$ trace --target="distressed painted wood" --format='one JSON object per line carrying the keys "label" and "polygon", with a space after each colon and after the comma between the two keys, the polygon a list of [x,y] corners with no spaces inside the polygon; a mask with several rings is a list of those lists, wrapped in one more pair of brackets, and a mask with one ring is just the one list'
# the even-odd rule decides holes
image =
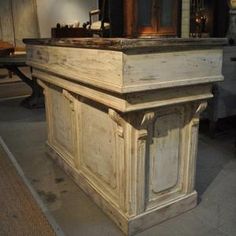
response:
{"label": "distressed painted wood", "polygon": [[[88,84],[92,84],[96,86],[97,84],[101,87],[105,87],[107,88],[112,87],[116,90],[121,87],[122,75],[122,52],[117,52],[100,50],[86,49],[81,49],[65,48],[62,50],[57,47],[48,47],[39,46],[31,48],[27,46],[27,55],[28,59],[33,66],[40,69],[49,70],[54,73],[60,75],[66,74],[67,77],[74,80],[81,81]],[[79,53],[82,57],[77,57]]]}
{"label": "distressed painted wood", "polygon": [[[138,50],[131,53],[116,50],[58,47],[47,45],[31,45],[27,45],[28,51],[28,64],[34,67],[33,75],[37,78],[45,92],[48,130],[48,152],[78,184],[111,218],[124,233],[132,235],[195,207],[197,203],[197,194],[195,190],[195,174],[199,118],[200,114],[206,107],[206,100],[212,97],[211,88],[211,82],[221,79],[222,53],[221,45],[215,48],[186,49],[163,52],[142,52]],[[149,80],[145,80],[145,85],[140,80],[146,76],[152,76],[156,86]]]}
{"label": "distressed painted wood", "polygon": [[[160,52],[136,54],[129,54],[116,51],[94,49],[74,48],[42,46],[27,46],[27,50],[28,64],[40,70],[48,70],[60,76],[66,75],[67,78],[111,91],[121,93],[128,93],[146,90],[150,90],[162,88],[175,87],[186,85],[208,83],[215,81],[221,81],[223,78],[221,74],[222,55],[222,51],[218,49],[198,50],[191,50],[168,52]],[[173,71],[175,72],[173,78]],[[143,63],[144,59],[146,63]]]}

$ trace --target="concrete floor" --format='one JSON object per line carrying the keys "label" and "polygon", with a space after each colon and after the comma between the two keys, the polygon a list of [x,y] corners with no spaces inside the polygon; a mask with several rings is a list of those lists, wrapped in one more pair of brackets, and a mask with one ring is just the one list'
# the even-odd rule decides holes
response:
{"label": "concrete floor", "polygon": [[[0,69],[0,99],[4,98],[8,98],[13,97],[30,95],[32,92],[31,93],[31,88],[27,85],[18,77],[14,74],[12,74],[12,78],[9,78],[9,74],[7,70],[3,69]],[[25,67],[21,68],[21,70],[26,76],[30,78],[31,76],[30,68],[28,67]]]}
{"label": "concrete floor", "polygon": [[[28,110],[19,106],[20,99],[12,99],[12,100],[0,102],[0,134],[17,160],[29,180],[50,211],[51,213],[66,235],[71,236],[118,236],[123,235],[107,216],[81,191],[68,176],[45,155],[44,150],[44,145],[46,138],[46,127],[44,109]],[[226,123],[225,125],[227,132],[219,134],[216,139],[212,140],[202,133],[200,134],[197,170],[197,180],[196,187],[199,194],[199,205],[194,209],[186,213],[165,222],[137,235],[140,236],[196,236],[232,236],[236,235],[236,159],[232,133],[232,128],[230,124]]]}

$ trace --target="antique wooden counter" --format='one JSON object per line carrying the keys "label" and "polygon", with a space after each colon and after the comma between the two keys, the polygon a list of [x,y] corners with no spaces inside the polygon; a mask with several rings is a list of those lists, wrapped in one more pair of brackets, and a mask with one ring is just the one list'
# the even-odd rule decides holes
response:
{"label": "antique wooden counter", "polygon": [[38,78],[38,82],[45,90],[48,130],[48,151],[73,178],[78,184],[114,221],[126,234],[133,234],[197,206],[197,194],[194,188],[196,163],[199,115],[206,107],[208,99],[212,97],[211,88],[213,82],[224,80],[221,73],[222,61],[222,45],[226,44],[226,39],[91,39],[27,39],[27,63],[34,68],[33,76]]}

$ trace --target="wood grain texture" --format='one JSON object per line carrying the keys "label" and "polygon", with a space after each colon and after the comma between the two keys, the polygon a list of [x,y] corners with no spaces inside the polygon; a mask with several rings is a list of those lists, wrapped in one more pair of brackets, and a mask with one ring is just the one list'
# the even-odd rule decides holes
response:
{"label": "wood grain texture", "polygon": [[[85,177],[92,183],[97,185],[101,191],[106,192],[112,200],[113,202],[117,204],[119,194],[119,190],[122,186],[119,186],[118,174],[119,170],[119,161],[124,157],[120,155],[120,148],[122,151],[123,147],[118,145],[117,124],[110,118],[109,114],[85,103],[80,103],[79,116],[80,123],[78,129],[80,130],[79,135],[79,145],[80,147],[79,164],[78,168]],[[103,138],[98,138],[102,132]]]}
{"label": "wood grain texture", "polygon": [[173,52],[138,53],[130,55],[117,51],[92,49],[42,46],[32,46],[27,46],[27,64],[40,70],[49,71],[54,74],[65,77],[68,79],[73,80],[121,94],[136,92],[140,91],[191,85],[209,83],[224,80],[221,73],[222,61],[222,49],[194,50],[184,50],[180,52],[173,51]]}
{"label": "wood grain texture", "polygon": [[[126,234],[131,234],[139,230],[137,226],[131,227],[134,217],[145,214],[143,220],[156,209],[157,212],[167,208],[166,218],[172,217],[172,204],[177,204],[183,198],[188,198],[194,191],[195,168],[197,144],[197,135],[199,115],[206,103],[196,102],[182,105],[150,109],[147,113],[142,110],[135,113],[120,114],[113,110],[71,93],[50,84],[44,84],[47,98],[47,118],[50,137],[48,143],[59,160],[61,164],[73,177],[76,181],[102,208],[117,224]],[[194,206],[186,204],[183,211],[190,209]],[[150,223],[144,222],[142,229],[149,227]],[[105,207],[101,201],[101,198],[106,202]],[[76,151],[68,154],[69,149]],[[61,111],[57,110],[58,105]],[[160,218],[158,213],[158,223]],[[69,99],[68,103],[65,99]]]}
{"label": "wood grain texture", "polygon": [[139,232],[141,232],[145,229],[147,229],[157,224],[157,222],[160,223],[166,220],[167,219],[172,218],[195,207],[196,207],[197,203],[197,194],[198,193],[194,192],[191,194],[175,200],[177,201],[170,202],[165,205],[162,206],[158,209],[153,209],[153,211],[147,212],[143,214],[140,216],[134,218],[129,221],[129,228],[128,235],[134,235]]}
{"label": "wood grain texture", "polygon": [[[212,97],[211,87],[213,82],[222,79],[221,69],[222,63],[222,52],[220,48],[216,49],[182,50],[183,51],[145,53],[137,51],[130,54],[115,50],[76,48],[35,45],[28,45],[28,64],[34,67],[33,76],[37,78],[44,91],[46,98],[46,103],[49,153],[72,177],[76,182],[111,218],[125,234],[132,235],[167,219],[193,208],[196,204],[197,194],[194,190],[199,118],[200,114],[206,107],[206,100]],[[145,87],[142,83],[142,78],[153,76],[158,87],[155,87],[150,79],[145,80]],[[162,83],[169,83],[166,88]]]}
{"label": "wood grain texture", "polygon": [[134,0],[127,0],[129,1],[124,1],[124,36],[126,37],[130,37],[134,36],[134,33],[135,27],[133,23],[135,18],[135,13],[134,6],[135,8]]}
{"label": "wood grain texture", "polygon": [[68,99],[68,96],[66,96],[64,91],[60,89],[56,89],[50,88],[48,92],[50,103],[54,105],[50,107],[50,113],[51,121],[50,126],[52,134],[52,143],[55,147],[59,149],[59,151],[64,153],[70,162],[74,163],[74,159],[78,156],[77,155],[76,134],[75,129],[76,118],[72,107],[73,105],[73,101]]}
{"label": "wood grain texture", "polygon": [[147,108],[162,107],[168,105],[179,104],[194,101],[212,98],[212,88],[211,84],[188,86],[177,88],[173,91],[171,88],[158,90],[149,91],[148,93],[144,92],[126,94],[122,96],[117,96],[117,94],[106,92],[103,90],[99,90],[96,88],[86,87],[82,84],[69,81],[57,76],[49,74],[45,72],[35,69],[33,72],[33,76],[40,79],[40,80],[57,86],[63,88],[76,94],[79,94],[84,97],[125,113],[128,112],[140,110]]}
{"label": "wood grain texture", "polygon": [[159,115],[154,125],[154,132],[150,149],[150,166],[153,166],[150,170],[149,180],[152,188],[150,189],[151,193],[156,194],[165,190],[169,189],[173,187],[177,184],[179,175],[179,167],[180,163],[179,152],[179,147],[181,139],[180,132],[180,128],[183,124],[183,117],[181,120],[181,112],[179,115],[178,111],[174,111],[167,114]]}
{"label": "wood grain texture", "polygon": [[121,86],[122,82],[122,53],[120,52],[99,50],[85,49],[80,49],[66,48],[48,47],[38,46],[36,47],[27,47],[27,59],[28,63],[36,68],[47,71],[50,70],[54,74],[65,76],[70,79],[71,79],[96,86],[100,84],[100,87],[110,89],[108,88],[113,88],[118,91]]}
{"label": "wood grain texture", "polygon": [[[195,83],[206,83],[218,80],[224,80],[221,74],[222,62],[222,49],[217,50],[213,49],[214,50],[205,50],[173,52],[132,55],[124,55],[124,76],[123,80],[124,86],[127,91],[132,91],[139,88],[160,88],[171,87],[181,85],[187,85]],[[143,63],[144,59],[146,63]]]}
{"label": "wood grain texture", "polygon": [[191,49],[196,48],[194,49],[218,47],[229,44],[227,38],[142,38],[138,39],[136,38],[132,39],[124,38],[84,38],[58,39],[54,38],[42,39],[37,39],[33,38],[31,39],[24,39],[24,43],[28,45],[56,46],[64,47],[96,49],[113,50],[127,52],[138,49],[141,50],[159,50],[161,49],[166,51],[171,50],[181,50],[184,48]]}

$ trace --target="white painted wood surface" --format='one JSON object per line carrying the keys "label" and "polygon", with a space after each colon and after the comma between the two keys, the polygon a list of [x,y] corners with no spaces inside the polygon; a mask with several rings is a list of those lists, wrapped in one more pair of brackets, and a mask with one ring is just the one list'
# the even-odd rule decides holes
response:
{"label": "white painted wood surface", "polygon": [[210,80],[223,79],[220,75],[222,66],[222,50],[216,50],[195,50],[175,52],[152,53],[136,55],[125,55],[124,72],[123,82],[126,88],[131,90],[134,86],[150,87],[154,88],[178,86],[180,84],[185,85],[193,83],[201,83],[210,82]]}
{"label": "white painted wood surface", "polygon": [[189,85],[209,83],[215,81],[220,81],[224,79],[221,74],[222,60],[222,50],[218,49],[198,50],[190,50],[170,52],[163,52],[147,53],[143,54],[135,53],[131,55],[117,51],[93,49],[75,48],[44,46],[27,46],[28,64],[40,70],[49,70],[53,73],[59,76],[64,76],[68,79],[84,83],[114,92],[123,93],[128,93],[140,91]]}
{"label": "white painted wood surface", "polygon": [[[195,51],[156,53],[148,55],[139,53],[130,55],[120,52],[91,49],[86,49],[40,46],[28,46],[28,63],[34,67],[34,75],[45,90],[48,131],[48,152],[78,184],[113,220],[124,233],[131,235],[143,230],[192,208],[197,205],[197,194],[194,189],[198,133],[199,115],[206,107],[206,100],[211,97],[211,81],[222,79],[221,70],[222,50],[210,49]],[[140,85],[140,77],[151,76],[156,80],[156,88],[149,79]],[[163,80],[169,82],[167,88],[162,87]],[[162,65],[165,53],[168,65]],[[126,87],[127,83],[136,89]],[[137,88],[144,91],[137,92]]]}

